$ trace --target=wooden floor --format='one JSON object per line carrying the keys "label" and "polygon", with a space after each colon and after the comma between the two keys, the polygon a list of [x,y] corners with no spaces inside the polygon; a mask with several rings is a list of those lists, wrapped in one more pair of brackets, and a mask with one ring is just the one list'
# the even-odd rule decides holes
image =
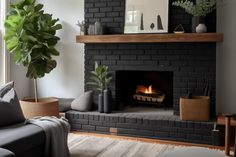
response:
{"label": "wooden floor", "polygon": [[73,133],[81,135],[93,136],[98,137],[104,137],[116,139],[131,140],[135,141],[151,143],[166,144],[181,146],[195,146],[214,149],[224,150],[224,147],[220,146],[216,146],[201,144],[196,144],[184,142],[168,141],[164,140],[152,139],[142,138],[136,137],[120,136],[116,135],[100,134],[95,133],[79,132],[71,132]]}

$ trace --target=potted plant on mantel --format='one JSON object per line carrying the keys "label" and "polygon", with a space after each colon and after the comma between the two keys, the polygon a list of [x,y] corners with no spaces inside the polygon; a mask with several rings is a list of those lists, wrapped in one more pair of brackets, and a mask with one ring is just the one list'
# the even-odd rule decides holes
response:
{"label": "potted plant on mantel", "polygon": [[[58,100],[51,98],[43,98],[39,99],[37,93],[37,79],[44,77],[45,73],[50,73],[57,65],[56,61],[51,56],[58,56],[59,52],[55,48],[55,46],[60,39],[60,38],[55,35],[57,30],[61,29],[62,25],[57,23],[59,19],[53,19],[51,14],[44,13],[43,4],[36,4],[36,0],[22,0],[19,2],[11,5],[11,10],[8,15],[5,22],[6,34],[5,38],[7,49],[13,55],[15,63],[19,65],[22,65],[27,68],[27,72],[26,77],[34,80],[34,84],[35,98],[31,99],[25,99],[20,101],[23,111],[26,117],[41,116],[49,114],[50,115],[58,115],[58,110],[54,107],[58,107]],[[56,103],[57,105],[49,105]]]}
{"label": "potted plant on mantel", "polygon": [[106,113],[110,113],[111,111],[111,92],[108,87],[109,84],[112,78],[112,77],[109,76],[108,67],[109,66],[102,65],[98,65],[97,61],[96,63],[95,61],[95,67],[94,71],[91,71],[91,75],[92,75],[90,78],[91,81],[86,84],[94,86],[96,90],[100,92],[98,96],[98,111],[101,113],[105,112]]}
{"label": "potted plant on mantel", "polygon": [[216,9],[216,6],[217,0],[196,0],[196,2],[195,3],[191,1],[187,0],[178,0],[174,2],[173,1],[172,5],[183,8],[189,14],[193,16],[192,21],[192,32],[203,33],[207,32],[207,28],[205,24],[205,16],[210,13]]}

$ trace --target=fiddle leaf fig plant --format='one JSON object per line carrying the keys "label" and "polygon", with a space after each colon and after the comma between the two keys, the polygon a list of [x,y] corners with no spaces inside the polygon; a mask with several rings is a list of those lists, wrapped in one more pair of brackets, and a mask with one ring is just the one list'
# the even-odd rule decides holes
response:
{"label": "fiddle leaf fig plant", "polygon": [[97,61],[96,63],[95,61],[95,66],[94,71],[91,71],[91,75],[90,79],[91,81],[86,84],[91,85],[95,87],[96,89],[97,90],[101,92],[105,89],[107,89],[109,84],[112,79],[113,78],[109,76],[109,73],[108,66],[102,65],[98,65]]}
{"label": "fiddle leaf fig plant", "polygon": [[187,0],[177,0],[172,3],[172,5],[183,8],[187,13],[192,15],[193,16],[197,16],[201,17],[200,16],[204,17],[208,14],[212,12],[212,11],[216,9],[216,6],[217,0],[196,0],[196,2],[195,3],[191,1]]}
{"label": "fiddle leaf fig plant", "polygon": [[[11,10],[8,15],[5,22],[6,33],[5,38],[7,49],[13,56],[16,64],[25,66],[27,69],[27,77],[36,80],[38,78],[44,77],[46,73],[50,73],[57,65],[56,61],[51,57],[60,55],[59,54],[55,47],[60,38],[56,36],[56,30],[62,29],[62,25],[57,23],[60,19],[53,19],[51,14],[48,14],[44,12],[42,4],[37,4],[35,0],[22,0],[17,3],[11,5]],[[37,101],[37,93],[35,93],[35,98]],[[36,83],[34,88],[37,88]],[[37,89],[34,90],[37,91]]]}

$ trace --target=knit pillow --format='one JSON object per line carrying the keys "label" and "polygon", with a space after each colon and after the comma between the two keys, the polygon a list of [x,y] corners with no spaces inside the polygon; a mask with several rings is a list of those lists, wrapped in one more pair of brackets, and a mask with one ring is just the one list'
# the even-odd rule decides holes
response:
{"label": "knit pillow", "polygon": [[79,96],[79,97],[72,101],[71,106],[72,109],[75,110],[84,112],[85,111],[90,111],[92,109],[93,97],[93,91],[90,91],[86,92]]}
{"label": "knit pillow", "polygon": [[25,118],[21,109],[17,95],[13,87],[14,87],[14,83],[12,82],[0,87],[0,126],[5,126],[22,122],[26,121],[25,120]]}

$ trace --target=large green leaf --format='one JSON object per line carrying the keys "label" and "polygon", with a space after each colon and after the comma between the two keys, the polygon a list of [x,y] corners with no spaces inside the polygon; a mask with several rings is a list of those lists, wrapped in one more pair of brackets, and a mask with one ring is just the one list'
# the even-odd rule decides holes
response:
{"label": "large green leaf", "polygon": [[58,24],[54,26],[50,29],[54,30],[57,30],[62,29],[62,25],[60,24]]}
{"label": "large green leaf", "polygon": [[18,44],[19,40],[17,37],[13,37],[6,42],[7,44],[7,49],[10,51],[14,49]]}
{"label": "large green leaf", "polygon": [[44,5],[40,4],[38,4],[35,6],[35,10],[36,12],[41,10],[42,9]]}
{"label": "large green leaf", "polygon": [[23,65],[28,68],[27,73],[27,77],[34,78],[38,78],[43,77],[46,73],[50,73],[57,65],[55,60],[53,60],[53,56],[59,56],[59,51],[55,49],[55,46],[60,39],[59,37],[55,36],[57,30],[62,28],[61,24],[57,24],[59,19],[53,19],[51,14],[44,13],[43,6],[42,4],[36,4],[36,0],[21,0],[16,3],[11,5],[11,10],[9,13],[5,22],[6,34],[4,38],[6,41],[7,48],[9,52],[13,54],[14,60],[17,64]]}

